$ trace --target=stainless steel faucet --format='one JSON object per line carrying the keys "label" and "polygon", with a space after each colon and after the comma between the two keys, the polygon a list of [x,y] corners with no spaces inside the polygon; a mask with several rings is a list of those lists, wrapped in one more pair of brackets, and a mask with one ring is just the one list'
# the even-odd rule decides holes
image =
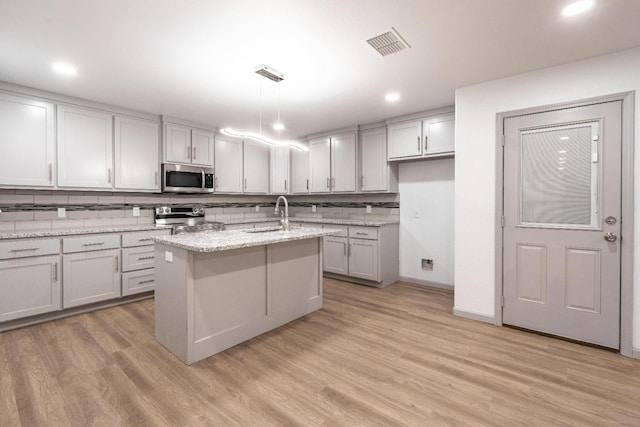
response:
{"label": "stainless steel faucet", "polygon": [[288,203],[287,198],[281,195],[277,199],[274,213],[278,215],[280,202],[281,198],[284,202],[285,208],[284,212],[284,216],[283,218],[281,213],[281,218],[280,222],[282,226],[284,231],[289,231],[290,227],[289,224]]}

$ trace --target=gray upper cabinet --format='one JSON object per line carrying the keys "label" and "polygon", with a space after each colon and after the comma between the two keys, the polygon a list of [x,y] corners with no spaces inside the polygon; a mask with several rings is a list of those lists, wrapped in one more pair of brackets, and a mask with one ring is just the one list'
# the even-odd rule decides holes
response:
{"label": "gray upper cabinet", "polygon": [[53,187],[55,174],[55,108],[53,104],[4,94],[0,94],[0,160],[0,185],[18,187]]}
{"label": "gray upper cabinet", "polygon": [[352,192],[356,192],[356,149],[357,143],[356,132],[348,132],[329,136],[309,139],[309,161],[310,193]]}
{"label": "gray upper cabinet", "polygon": [[213,167],[214,161],[214,132],[172,123],[164,123],[164,161],[171,163],[180,163],[198,165],[208,167]]}
{"label": "gray upper cabinet", "polygon": [[388,157],[389,161],[398,160],[407,160],[421,158],[430,158],[450,156],[454,154],[455,148],[455,119],[453,113],[447,113],[422,119],[388,124]]}
{"label": "gray upper cabinet", "polygon": [[109,114],[93,110],[58,105],[57,112],[57,126],[58,144],[57,153],[58,167],[57,174],[59,187],[102,189],[113,189],[113,116]]}
{"label": "gray upper cabinet", "polygon": [[291,188],[290,190],[291,194],[308,194],[310,189],[309,164],[309,151],[302,151],[295,149],[291,149],[290,152],[291,180]]}
{"label": "gray upper cabinet", "polygon": [[291,184],[289,176],[289,165],[290,151],[289,147],[283,146],[273,147],[270,150],[270,194],[289,194],[291,188]]}
{"label": "gray upper cabinet", "polygon": [[364,130],[360,132],[360,142],[359,146],[360,152],[360,175],[359,188],[361,192],[398,192],[398,179],[397,174],[398,167],[396,163],[389,163],[387,157],[387,131],[385,127],[380,127],[374,129]]}
{"label": "gray upper cabinet", "polygon": [[255,142],[243,141],[244,148],[243,159],[244,181],[243,192],[254,194],[267,194],[269,190],[269,147],[264,144]]}
{"label": "gray upper cabinet", "polygon": [[160,191],[159,168],[159,123],[146,120],[116,116],[114,130],[115,166],[115,188],[126,190]]}
{"label": "gray upper cabinet", "polygon": [[218,136],[215,142],[215,178],[214,182],[215,192],[222,193],[243,193],[243,145],[242,141],[231,138]]}

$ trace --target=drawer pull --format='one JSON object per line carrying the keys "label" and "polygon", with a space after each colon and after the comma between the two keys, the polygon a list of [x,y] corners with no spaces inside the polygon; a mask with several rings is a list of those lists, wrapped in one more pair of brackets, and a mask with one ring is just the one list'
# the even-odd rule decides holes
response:
{"label": "drawer pull", "polygon": [[356,232],[356,235],[368,235],[368,233],[366,232]]}
{"label": "drawer pull", "polygon": [[53,279],[56,283],[58,280],[58,264],[57,262],[53,264]]}
{"label": "drawer pull", "polygon": [[86,247],[89,246],[97,246],[102,245],[105,243],[103,242],[94,242],[92,243],[85,243],[81,245]]}
{"label": "drawer pull", "polygon": [[155,256],[153,255],[151,256],[139,257],[138,260],[147,260],[154,259]]}
{"label": "drawer pull", "polygon": [[150,280],[146,280],[138,282],[139,285],[145,284],[154,283],[155,280],[153,279],[148,279]]}
{"label": "drawer pull", "polygon": [[116,255],[115,258],[115,272],[119,272],[119,256]]}
{"label": "drawer pull", "polygon": [[38,247],[32,247],[30,248],[24,248],[12,249],[11,252],[16,252],[33,251],[41,249]]}
{"label": "drawer pull", "polygon": [[141,242],[146,241],[150,241],[154,239],[151,237],[147,237],[149,238],[142,238],[137,241]]}

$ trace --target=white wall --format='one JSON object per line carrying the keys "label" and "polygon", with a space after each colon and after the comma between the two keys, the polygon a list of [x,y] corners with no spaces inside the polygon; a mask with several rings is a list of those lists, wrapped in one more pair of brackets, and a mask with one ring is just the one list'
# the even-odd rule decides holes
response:
{"label": "white wall", "polygon": [[[455,309],[462,312],[494,318],[495,275],[496,171],[496,114],[511,110],[572,101],[640,89],[640,47],[630,50],[458,89],[456,93],[455,222]],[[640,133],[640,93],[636,93],[635,111],[635,235],[635,241],[640,243],[640,150],[637,144]],[[634,302],[633,345],[636,350],[640,347],[640,251],[634,251]]]}
{"label": "white wall", "polygon": [[[432,284],[453,286],[453,256],[454,168],[453,158],[403,163],[399,165],[400,223],[400,277],[418,282],[428,282]],[[434,271],[421,270],[421,258],[434,259]],[[420,218],[415,218],[415,210],[419,211]]]}

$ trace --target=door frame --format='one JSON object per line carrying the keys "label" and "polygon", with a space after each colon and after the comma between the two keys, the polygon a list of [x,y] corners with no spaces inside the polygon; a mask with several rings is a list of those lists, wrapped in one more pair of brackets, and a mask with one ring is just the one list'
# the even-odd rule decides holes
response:
{"label": "door frame", "polygon": [[621,174],[622,178],[621,237],[620,328],[620,354],[630,357],[640,358],[639,354],[633,349],[633,281],[634,215],[634,148],[635,92],[631,91],[604,96],[591,98],[573,102],[553,104],[498,113],[496,117],[496,174],[495,261],[495,303],[494,324],[503,326],[503,297],[504,293],[503,266],[503,233],[502,218],[504,214],[504,193],[503,189],[504,177],[504,123],[506,119],[521,116],[564,109],[586,106],[592,104],[616,101],[622,101],[622,151]]}

